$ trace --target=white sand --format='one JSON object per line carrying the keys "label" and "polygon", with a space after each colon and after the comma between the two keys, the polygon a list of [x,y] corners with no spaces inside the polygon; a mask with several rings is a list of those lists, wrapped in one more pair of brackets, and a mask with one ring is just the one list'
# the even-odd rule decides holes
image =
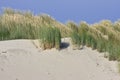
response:
{"label": "white sand", "polygon": [[[118,74],[117,67],[117,62],[109,61],[108,60],[108,59],[103,58],[103,54],[96,51],[94,51],[89,48],[84,47],[84,49],[82,50],[72,50],[70,44],[68,47],[68,44],[64,44],[62,49],[60,51],[54,50],[56,49],[41,51],[43,50],[38,49],[32,44],[31,40],[11,40],[9,41],[0,41],[0,80],[120,80],[120,75]],[[70,41],[67,39],[62,40],[68,42]]]}

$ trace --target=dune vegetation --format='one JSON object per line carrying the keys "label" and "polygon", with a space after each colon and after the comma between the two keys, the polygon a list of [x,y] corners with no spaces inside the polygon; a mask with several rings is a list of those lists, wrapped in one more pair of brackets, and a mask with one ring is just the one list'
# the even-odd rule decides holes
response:
{"label": "dune vegetation", "polygon": [[117,21],[113,23],[111,21],[107,20],[100,21],[99,23],[91,24],[91,25],[85,22],[80,22],[80,24],[76,24],[75,22],[71,21],[69,21],[65,24],[63,24],[57,21],[53,18],[47,15],[43,14],[38,15],[34,15],[29,11],[23,11],[15,10],[8,8],[6,8],[0,16],[0,40],[4,40],[21,39],[39,39],[40,43],[42,43],[40,46],[44,49],[50,49],[54,47],[58,49],[60,49],[61,42],[61,38],[66,37],[71,37],[72,43],[78,49],[80,49],[81,46],[85,46],[90,47],[94,50],[98,50],[100,52],[104,52],[105,56],[109,58],[109,60],[116,60],[120,61],[120,21]]}
{"label": "dune vegetation", "polygon": [[40,43],[42,43],[41,46],[43,49],[50,49],[55,47],[56,49],[60,49],[61,40],[61,36],[60,32],[58,28],[50,27],[44,27],[46,26],[42,27],[38,30],[40,30],[38,34],[39,36],[40,41],[39,39]]}
{"label": "dune vegetation", "polygon": [[112,22],[108,20],[103,20],[105,21],[102,21],[98,23],[90,25],[84,22],[82,22],[77,26],[78,30],[78,32],[74,31],[74,28],[71,36],[72,37],[72,41],[73,45],[78,45],[78,47],[81,45],[85,46],[90,47],[93,49],[97,49],[100,52],[104,52],[105,57],[108,57],[110,61],[111,60],[116,60],[120,61],[120,30],[119,32],[120,25],[119,21],[118,21],[114,23],[112,23]]}
{"label": "dune vegetation", "polygon": [[21,39],[40,39],[40,42],[43,43],[42,47],[43,49],[52,48],[54,47],[58,49],[60,48],[61,38],[61,37],[65,37],[70,35],[68,34],[72,31],[69,28],[62,24],[63,23],[58,22],[54,19],[48,15],[43,14],[39,15],[34,15],[30,12],[28,11],[24,11],[14,10],[10,8],[6,8],[0,16],[0,40],[4,40]]}

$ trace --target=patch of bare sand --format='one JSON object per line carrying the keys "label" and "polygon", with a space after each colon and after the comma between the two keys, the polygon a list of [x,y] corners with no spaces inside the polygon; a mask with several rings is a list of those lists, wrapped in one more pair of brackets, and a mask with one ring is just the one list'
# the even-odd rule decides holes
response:
{"label": "patch of bare sand", "polygon": [[62,40],[62,47],[60,51],[54,50],[56,49],[47,50],[43,51],[37,48],[32,44],[31,40],[16,40],[4,41],[0,41],[0,80],[120,80],[120,76],[117,71],[117,62],[109,61],[105,58],[103,58],[103,54],[98,52],[94,50],[94,51],[89,48],[85,47],[81,50],[72,50],[71,45],[68,43],[70,42],[68,38]]}

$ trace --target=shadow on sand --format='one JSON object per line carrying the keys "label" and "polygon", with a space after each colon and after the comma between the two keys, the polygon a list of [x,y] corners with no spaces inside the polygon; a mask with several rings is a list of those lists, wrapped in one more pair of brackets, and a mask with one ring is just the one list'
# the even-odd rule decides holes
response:
{"label": "shadow on sand", "polygon": [[60,48],[61,50],[64,49],[68,48],[70,44],[66,42],[62,42]]}

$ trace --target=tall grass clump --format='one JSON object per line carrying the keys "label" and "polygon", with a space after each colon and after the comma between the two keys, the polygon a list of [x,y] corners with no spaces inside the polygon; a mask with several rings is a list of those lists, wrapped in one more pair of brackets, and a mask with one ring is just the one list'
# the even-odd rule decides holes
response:
{"label": "tall grass clump", "polygon": [[114,30],[111,23],[108,21],[109,22],[105,21],[104,23],[104,21],[100,24],[90,26],[87,24],[82,22],[78,28],[78,32],[73,32],[71,37],[72,39],[73,44],[78,45],[76,46],[80,45],[78,46],[82,45],[83,47],[84,45],[88,47],[92,47],[92,49],[97,49],[97,51],[102,52],[108,52],[109,54],[109,60],[120,60],[120,38],[118,37],[120,33],[119,32]]}
{"label": "tall grass clump", "polygon": [[55,28],[54,31],[55,29],[55,47],[56,49],[60,49],[61,41],[61,34],[59,29]]}
{"label": "tall grass clump", "polygon": [[97,43],[96,39],[95,39],[91,33],[90,35],[88,31],[86,41],[86,46],[88,47],[92,47],[92,49],[96,49]]}
{"label": "tall grass clump", "polygon": [[41,46],[43,49],[49,49],[53,48],[60,49],[61,39],[61,35],[59,29],[51,27],[41,27],[39,30],[39,35]]}
{"label": "tall grass clump", "polygon": [[13,39],[34,39],[38,37],[36,37],[37,33],[36,35],[37,30],[34,30],[36,29],[32,26],[30,25],[32,24],[21,25],[23,24],[20,24],[13,26],[10,31],[10,38]]}
{"label": "tall grass clump", "polygon": [[[4,28],[5,31],[8,31],[6,30],[7,28],[9,32],[9,36],[11,37],[7,37],[7,39],[37,39],[38,37],[38,28],[41,27],[42,27],[42,25],[48,26],[50,25],[54,26],[59,29],[62,37],[66,37],[66,36],[68,37],[71,31],[68,27],[65,27],[67,26],[57,21],[53,18],[50,16],[45,14],[35,15],[29,11],[24,11],[14,10],[10,8],[5,8],[2,14],[0,14],[0,27],[3,32],[3,29],[5,26],[5,30]],[[6,39],[6,38],[4,38],[2,37],[3,40]]]}
{"label": "tall grass clump", "polygon": [[74,42],[79,45],[79,44],[83,46],[91,47],[92,49],[96,49],[100,52],[105,52],[106,50],[106,45],[107,39],[104,39],[103,35],[101,34],[103,33],[101,33],[97,30],[93,28],[90,27],[84,23],[82,23],[80,27],[78,29],[78,33],[74,33],[73,37],[71,37]]}
{"label": "tall grass clump", "polygon": [[78,32],[78,26],[75,22],[71,21],[70,21],[66,23],[67,27],[68,27],[73,31]]}
{"label": "tall grass clump", "polygon": [[80,36],[82,46],[83,44],[83,47],[86,43],[87,33],[89,29],[88,24],[85,22],[81,22],[78,28],[78,32]]}
{"label": "tall grass clump", "polygon": [[0,40],[7,40],[9,37],[9,31],[7,27],[2,24],[2,16],[0,14]]}
{"label": "tall grass clump", "polygon": [[114,29],[120,32],[120,19],[118,22],[117,20],[114,24]]}
{"label": "tall grass clump", "polygon": [[10,33],[8,29],[4,26],[2,26],[1,22],[0,25],[0,40],[5,40],[9,39]]}
{"label": "tall grass clump", "polygon": [[71,35],[72,42],[74,50],[75,49],[79,49],[81,45],[81,41],[80,36],[77,32],[73,31]]}
{"label": "tall grass clump", "polygon": [[0,40],[4,40],[17,39],[36,39],[40,38],[41,43],[43,43],[42,47],[45,49],[49,49],[54,47],[58,49],[60,49],[61,37],[61,33],[63,38],[65,36],[66,36],[67,33],[67,36],[70,31],[69,32],[69,28],[68,28],[64,25],[58,22],[54,19],[51,17],[47,15],[41,15],[37,16],[39,15],[34,16],[31,12],[26,12],[10,9],[12,8],[6,8],[3,13],[3,14],[0,15]]}

